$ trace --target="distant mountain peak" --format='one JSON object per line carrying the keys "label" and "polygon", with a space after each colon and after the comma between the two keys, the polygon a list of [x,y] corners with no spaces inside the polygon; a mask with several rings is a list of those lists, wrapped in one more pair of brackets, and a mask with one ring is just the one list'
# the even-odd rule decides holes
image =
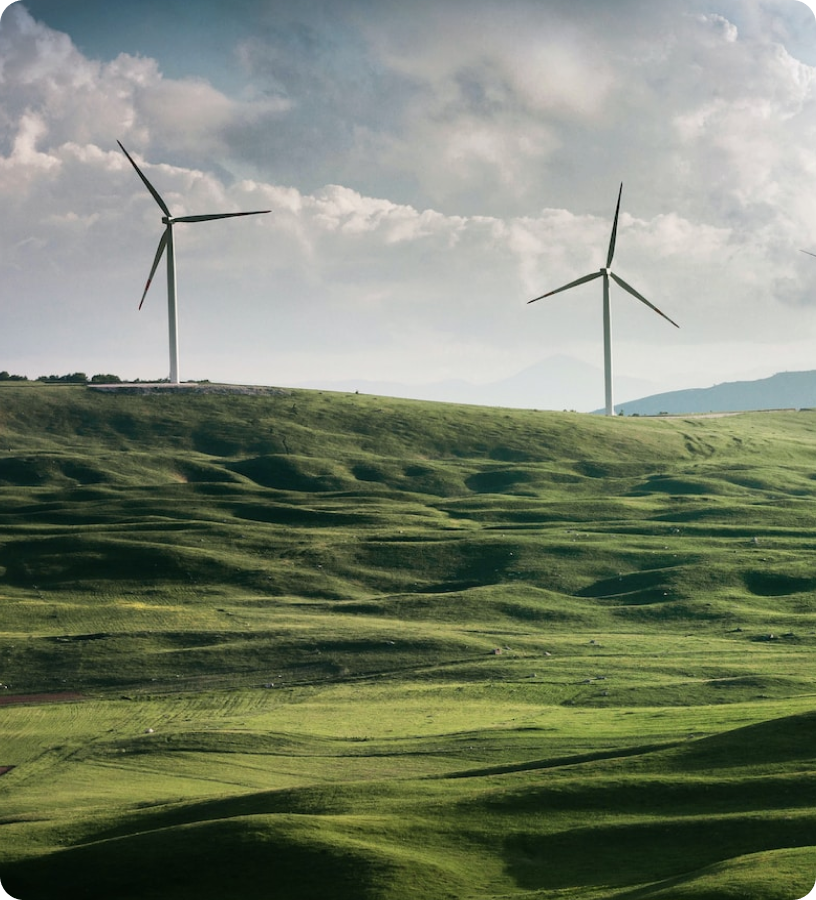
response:
{"label": "distant mountain peak", "polygon": [[695,414],[714,412],[734,412],[777,409],[796,409],[816,407],[816,370],[792,372],[781,372],[759,380],[726,382],[707,388],[688,389],[656,394],[616,405],[616,410],[626,415]]}

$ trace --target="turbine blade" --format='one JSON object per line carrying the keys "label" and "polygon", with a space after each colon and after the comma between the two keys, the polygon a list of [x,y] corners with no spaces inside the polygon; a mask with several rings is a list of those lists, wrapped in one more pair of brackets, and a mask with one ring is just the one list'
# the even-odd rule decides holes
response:
{"label": "turbine blade", "polygon": [[176,222],[197,222],[234,217],[268,213],[272,210],[260,210],[262,211],[239,212],[234,213],[212,214],[175,217],[172,221]]}
{"label": "turbine blade", "polygon": [[610,267],[613,259],[615,247],[619,213],[622,191],[622,184],[621,182],[617,203],[610,240],[607,258],[606,267]]}
{"label": "turbine blade", "polygon": [[806,250],[799,251],[812,256],[816,256],[816,254]]}
{"label": "turbine blade", "polygon": [[117,140],[118,144],[157,203],[166,216],[170,217],[170,213],[168,208],[162,198],[151,184],[121,143]]}
{"label": "turbine blade", "polygon": [[154,275],[167,244],[168,240],[168,228],[163,233],[159,243],[158,247],[142,297],[138,307],[140,311]]}
{"label": "turbine blade", "polygon": [[578,285],[582,284],[600,277],[603,273],[600,271],[585,276],[547,293],[527,302],[529,304],[561,292]]}
{"label": "turbine blade", "polygon": [[680,326],[664,313],[660,309],[650,302],[637,291],[618,276],[610,272],[610,276],[623,288],[632,295],[649,307],[676,327],[679,328]]}

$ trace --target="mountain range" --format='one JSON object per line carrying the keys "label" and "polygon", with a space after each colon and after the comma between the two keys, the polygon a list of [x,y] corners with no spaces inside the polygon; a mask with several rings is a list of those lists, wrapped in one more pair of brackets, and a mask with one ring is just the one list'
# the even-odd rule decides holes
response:
{"label": "mountain range", "polygon": [[616,406],[617,411],[626,415],[701,414],[712,412],[732,412],[777,409],[802,409],[816,406],[816,370],[778,373],[763,379],[751,381],[726,382],[707,388],[681,390],[651,395]]}
{"label": "mountain range", "polygon": [[[460,379],[451,379],[421,384],[357,379],[347,379],[329,382],[308,381],[293,386],[314,389],[443,402],[523,409],[590,411],[603,395],[603,370],[569,356],[560,355],[547,358],[508,377],[488,383],[479,384]],[[648,380],[622,377],[616,378],[616,390],[623,396],[642,396],[655,386]]]}
{"label": "mountain range", "polygon": [[[512,408],[590,411],[603,395],[603,372],[598,368],[568,356],[554,356],[526,368],[511,376],[495,381],[481,384],[455,379],[420,384],[352,379],[329,382],[306,382],[298,387],[413,399]],[[759,380],[727,382],[704,388],[696,388],[649,394],[650,381],[619,376],[615,382],[616,395],[639,398],[616,404],[616,411],[628,415],[691,414],[756,410],[799,408],[816,406],[816,371],[781,372]]]}

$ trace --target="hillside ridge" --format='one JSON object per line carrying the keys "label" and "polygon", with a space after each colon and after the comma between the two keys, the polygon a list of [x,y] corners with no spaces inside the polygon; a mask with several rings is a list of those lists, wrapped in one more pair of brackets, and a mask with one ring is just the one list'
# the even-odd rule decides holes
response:
{"label": "hillside ridge", "polygon": [[214,900],[226,895],[261,900],[273,889],[288,900],[451,900],[564,896],[593,900],[639,896],[728,897],[733,883],[756,900],[786,900],[808,892],[816,860],[813,654],[816,647],[816,411],[747,413],[721,418],[612,417],[490,408],[316,391],[101,391],[66,385],[2,385],[0,399],[0,796],[3,808],[0,880],[11,896],[35,900],[54,891],[95,900]]}

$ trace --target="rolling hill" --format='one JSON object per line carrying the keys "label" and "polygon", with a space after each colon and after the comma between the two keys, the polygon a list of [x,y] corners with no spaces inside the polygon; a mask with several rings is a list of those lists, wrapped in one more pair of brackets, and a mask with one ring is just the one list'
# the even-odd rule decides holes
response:
{"label": "rolling hill", "polygon": [[644,900],[648,898],[791,900],[806,895],[816,879],[816,693],[811,672],[816,633],[815,412],[752,413],[717,419],[614,418],[445,404],[316,391],[222,387],[124,390],[24,384],[0,386],[0,880],[20,900],[62,896],[132,900],[239,898],[422,900]]}

